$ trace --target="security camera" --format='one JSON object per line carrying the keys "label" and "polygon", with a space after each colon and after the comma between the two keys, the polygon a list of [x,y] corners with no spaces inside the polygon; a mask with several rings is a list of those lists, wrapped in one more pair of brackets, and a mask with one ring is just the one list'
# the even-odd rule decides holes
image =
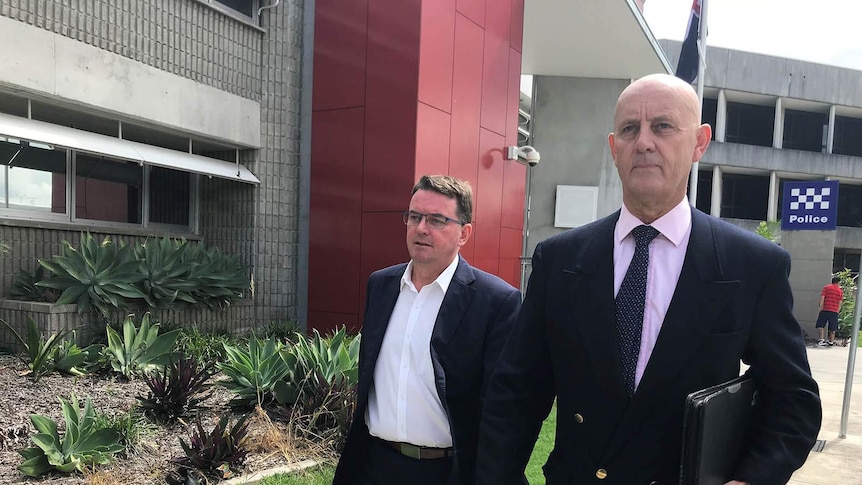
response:
{"label": "security camera", "polygon": [[514,146],[507,146],[507,160],[515,160],[521,163],[526,163],[529,167],[534,167],[540,163],[540,154],[537,150],[530,146],[524,146],[520,147]]}

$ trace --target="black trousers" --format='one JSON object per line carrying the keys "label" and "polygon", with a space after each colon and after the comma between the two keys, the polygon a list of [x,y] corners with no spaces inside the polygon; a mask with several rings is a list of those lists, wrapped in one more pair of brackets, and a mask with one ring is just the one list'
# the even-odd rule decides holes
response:
{"label": "black trousers", "polygon": [[420,460],[405,456],[372,438],[361,466],[352,483],[358,485],[443,485],[447,482],[452,468],[453,458],[427,459]]}

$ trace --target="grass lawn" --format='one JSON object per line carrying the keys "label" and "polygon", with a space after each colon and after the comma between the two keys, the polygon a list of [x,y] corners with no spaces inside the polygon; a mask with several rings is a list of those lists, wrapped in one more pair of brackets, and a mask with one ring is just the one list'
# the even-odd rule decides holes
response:
{"label": "grass lawn", "polygon": [[[526,470],[526,475],[530,485],[545,485],[545,479],[541,467],[546,461],[554,445],[556,422],[556,403],[543,425]],[[263,480],[260,485],[331,485],[335,470],[333,465],[322,465],[324,466],[311,468],[291,475],[285,474],[274,475]]]}
{"label": "grass lawn", "polygon": [[321,465],[323,466],[314,467],[292,474],[279,474],[268,477],[261,481],[259,485],[331,485],[333,480],[335,469],[333,465]]}
{"label": "grass lawn", "polygon": [[545,478],[543,474],[542,467],[546,461],[554,445],[557,411],[555,403],[550,414],[544,422],[529,462],[526,469],[526,477],[531,485],[545,485]]}

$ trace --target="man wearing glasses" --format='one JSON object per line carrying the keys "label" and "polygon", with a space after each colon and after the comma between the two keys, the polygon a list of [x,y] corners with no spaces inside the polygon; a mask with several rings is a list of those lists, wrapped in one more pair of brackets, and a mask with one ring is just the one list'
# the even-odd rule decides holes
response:
{"label": "man wearing glasses", "polygon": [[404,214],[407,246],[411,261],[374,272],[369,278],[361,348],[357,405],[352,426],[335,475],[334,485],[372,485],[405,484],[415,485],[468,484],[473,482],[482,401],[487,383],[501,349],[518,314],[521,298],[520,292],[497,277],[472,267],[458,253],[472,235],[472,189],[467,182],[447,176],[423,176],[413,189],[409,209]]}

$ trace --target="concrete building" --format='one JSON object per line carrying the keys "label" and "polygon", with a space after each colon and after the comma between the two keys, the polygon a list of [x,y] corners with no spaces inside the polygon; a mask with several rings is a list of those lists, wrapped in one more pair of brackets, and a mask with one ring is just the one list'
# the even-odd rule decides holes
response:
{"label": "concrete building", "polygon": [[[847,267],[858,273],[862,234],[862,89],[862,72],[810,63],[710,47],[707,52],[708,66],[705,79],[704,120],[714,127],[714,140],[698,167],[697,208],[753,231],[761,221],[780,221],[781,185],[785,180],[839,180],[838,229],[834,231],[775,231],[781,245],[790,252],[793,262],[791,281],[794,293],[796,315],[808,335],[813,336],[820,291],[834,270]],[[530,255],[538,242],[569,227],[613,213],[621,205],[621,186],[605,139],[611,130],[615,97],[629,84],[629,79],[608,75],[591,76],[534,76],[530,114],[529,142],[542,153],[543,165],[530,171],[528,190],[531,195],[529,230],[524,253]],[[677,64],[680,42],[660,41],[671,65]]]}

